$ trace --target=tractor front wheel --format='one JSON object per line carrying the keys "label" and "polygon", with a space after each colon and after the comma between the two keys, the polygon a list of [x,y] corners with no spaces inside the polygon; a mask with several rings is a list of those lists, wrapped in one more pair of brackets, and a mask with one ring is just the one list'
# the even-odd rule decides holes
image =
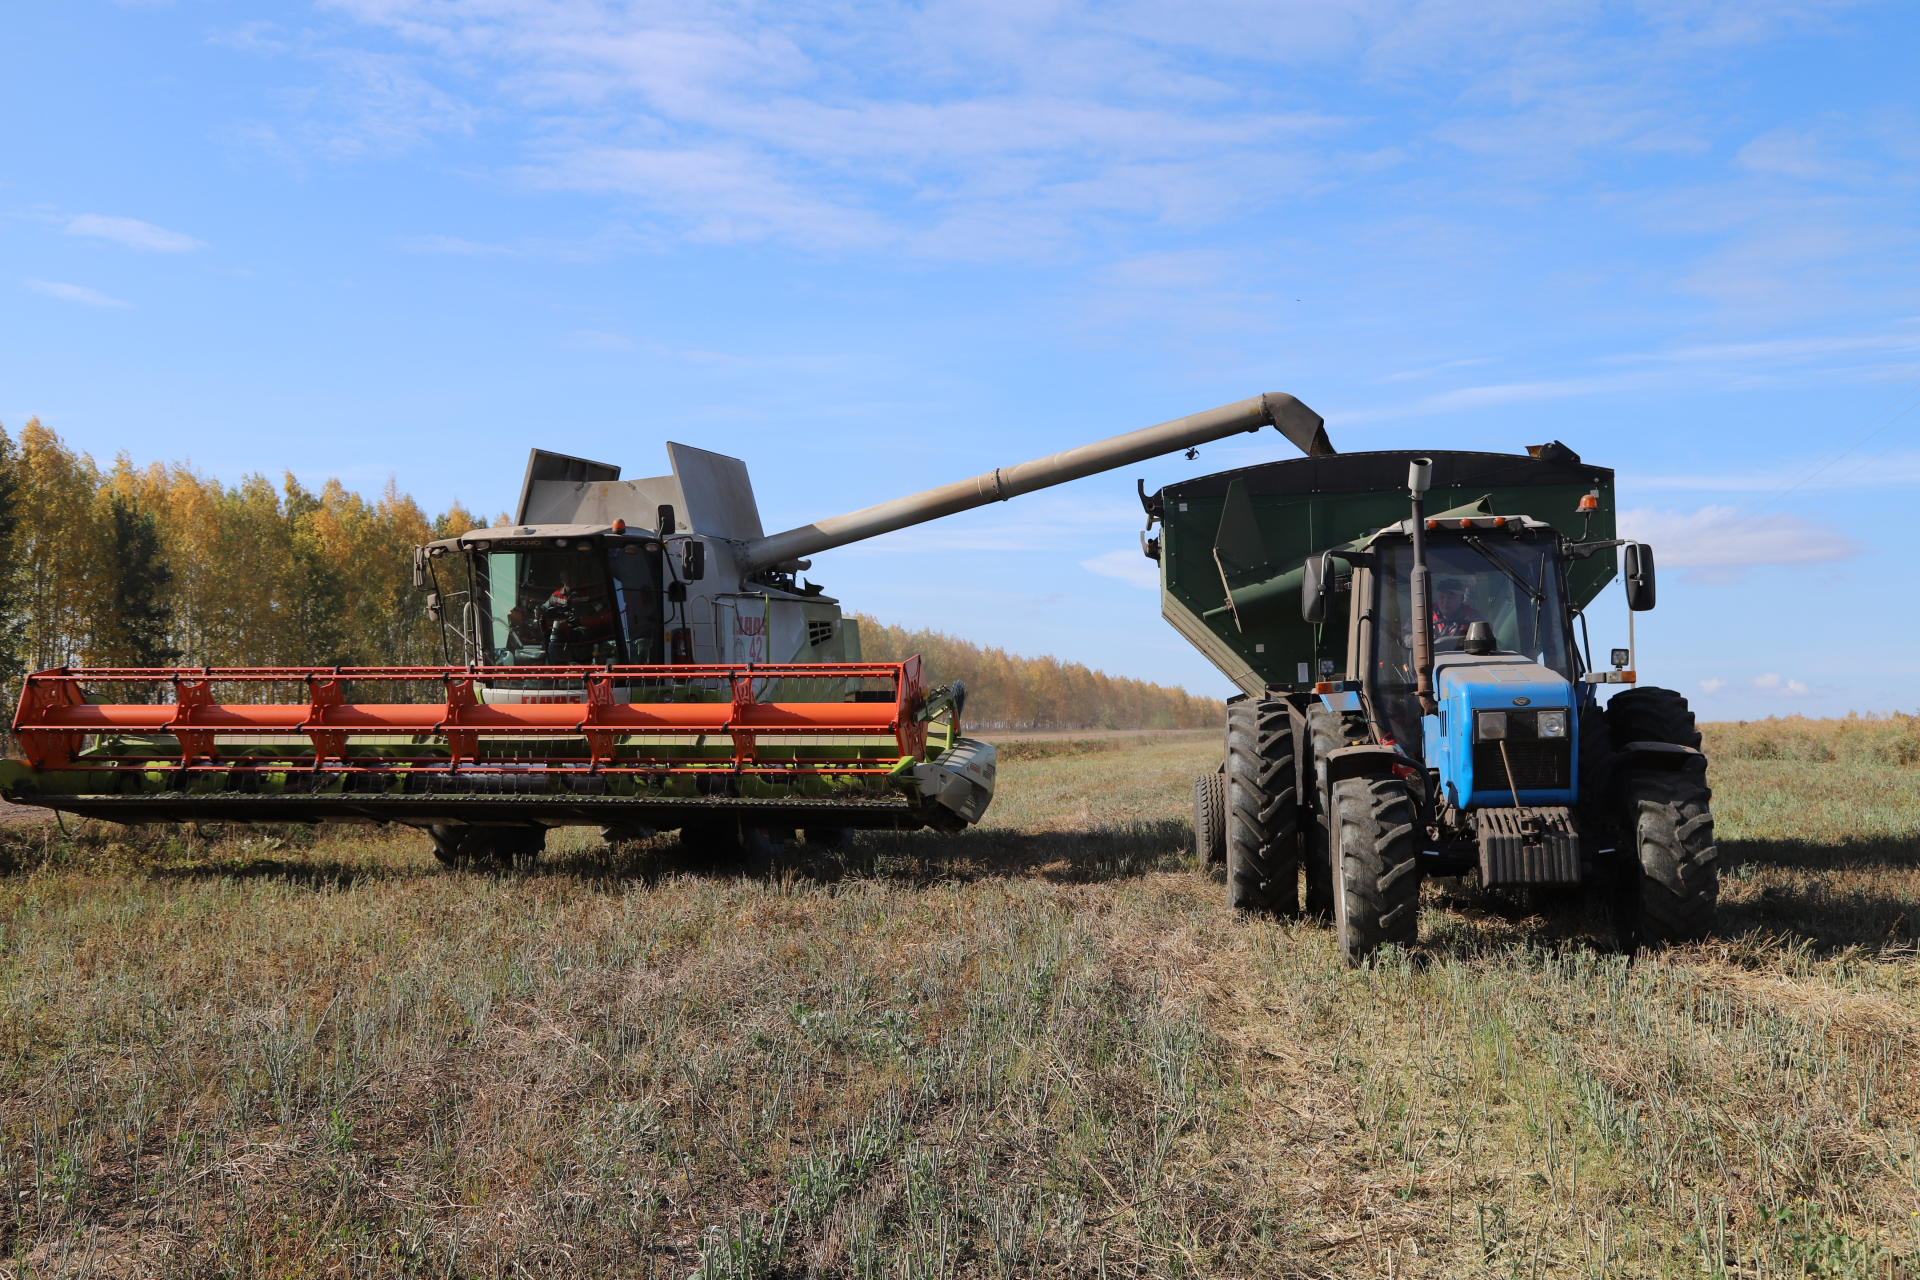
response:
{"label": "tractor front wheel", "polygon": [[1388,942],[1410,948],[1417,939],[1420,885],[1416,809],[1405,782],[1390,772],[1343,779],[1331,787],[1334,818],[1338,825],[1338,874],[1334,888],[1336,933],[1341,955],[1349,965],[1356,965]]}
{"label": "tractor front wheel", "polygon": [[436,824],[428,828],[435,855],[442,865],[451,868],[510,870],[513,866],[531,864],[544,848],[546,829],[539,827],[500,827]]}
{"label": "tractor front wheel", "polygon": [[1631,905],[1638,907],[1632,937],[1621,939],[1628,950],[1637,945],[1659,945],[1699,940],[1707,936],[1715,923],[1719,882],[1709,790],[1697,769],[1685,771],[1633,772],[1621,779],[1618,788],[1624,804],[1622,831],[1631,834],[1638,865],[1638,892]]}
{"label": "tractor front wheel", "polygon": [[1296,773],[1290,707],[1280,700],[1247,700],[1228,705],[1225,786],[1225,856],[1230,905],[1239,910],[1293,915],[1298,911],[1297,867],[1299,854]]}
{"label": "tractor front wheel", "polygon": [[1225,859],[1226,841],[1225,833],[1226,779],[1222,771],[1196,777],[1193,787],[1194,828],[1196,853],[1205,865],[1219,864]]}

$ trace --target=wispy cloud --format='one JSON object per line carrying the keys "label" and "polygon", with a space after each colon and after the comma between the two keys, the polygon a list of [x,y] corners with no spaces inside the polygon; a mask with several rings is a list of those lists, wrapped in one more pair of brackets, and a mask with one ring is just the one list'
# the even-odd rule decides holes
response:
{"label": "wispy cloud", "polygon": [[1708,580],[1727,580],[1727,571],[1760,566],[1787,566],[1832,563],[1863,554],[1864,546],[1829,526],[1799,516],[1785,515],[1743,520],[1740,508],[1711,506],[1688,512],[1641,508],[1620,511],[1618,518],[1619,535],[1653,545],[1658,563],[1669,568],[1686,568]]}
{"label": "wispy cloud", "polygon": [[101,293],[87,287],[65,283],[29,279],[26,283],[28,288],[38,293],[65,301],[103,308],[129,308],[130,303]]}
{"label": "wispy cloud", "polygon": [[1158,569],[1153,561],[1149,560],[1138,550],[1114,550],[1079,562],[1081,567],[1099,575],[1121,580],[1145,589],[1157,589],[1160,585]]}
{"label": "wispy cloud", "polygon": [[87,214],[70,216],[63,227],[65,234],[107,240],[133,249],[169,253],[182,253],[204,248],[204,243],[192,237],[132,218]]}

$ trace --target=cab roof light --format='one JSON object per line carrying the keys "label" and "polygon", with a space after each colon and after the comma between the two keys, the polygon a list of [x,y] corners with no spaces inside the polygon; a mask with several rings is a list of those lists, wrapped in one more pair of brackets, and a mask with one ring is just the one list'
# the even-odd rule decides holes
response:
{"label": "cab roof light", "polygon": [[626,531],[626,521],[622,518],[616,518],[612,523],[612,531],[616,534],[624,534]]}
{"label": "cab roof light", "polygon": [[1594,490],[1581,497],[1577,510],[1584,512],[1598,511],[1598,490]]}

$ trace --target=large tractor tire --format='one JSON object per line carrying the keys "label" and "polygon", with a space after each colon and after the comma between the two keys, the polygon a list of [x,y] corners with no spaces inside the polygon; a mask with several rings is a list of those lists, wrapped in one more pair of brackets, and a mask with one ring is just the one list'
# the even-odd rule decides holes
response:
{"label": "large tractor tire", "polygon": [[1410,948],[1417,939],[1420,884],[1417,811],[1406,782],[1389,772],[1342,779],[1331,787],[1338,828],[1339,875],[1335,895],[1335,919],[1338,947],[1348,965],[1357,965],[1388,942]]}
{"label": "large tractor tire", "polygon": [[1224,772],[1217,771],[1196,778],[1193,787],[1193,801],[1195,844],[1196,854],[1206,866],[1224,862],[1226,851],[1226,780]]}
{"label": "large tractor tire", "polygon": [[506,870],[535,861],[544,848],[546,829],[539,827],[499,827],[434,824],[428,829],[436,858],[448,868]]}
{"label": "large tractor tire", "polygon": [[[1717,858],[1704,759],[1692,756],[1670,768],[1636,768],[1631,758],[1622,758],[1610,788],[1621,845],[1623,881],[1615,901],[1616,927],[1623,950],[1691,941],[1708,936],[1715,922],[1719,884]],[[1664,688],[1637,688],[1615,695],[1605,710],[1611,745],[1616,751],[1634,742],[1666,743],[1700,749],[1702,739],[1684,695]]]}
{"label": "large tractor tire", "polygon": [[1710,794],[1700,770],[1631,772],[1620,779],[1618,787],[1626,810],[1622,834],[1631,834],[1639,868],[1636,918],[1631,921],[1633,937],[1622,939],[1627,946],[1672,944],[1706,938],[1715,924],[1719,883]]}
{"label": "large tractor tire", "polygon": [[1634,688],[1619,693],[1610,700],[1605,710],[1613,747],[1617,750],[1632,742],[1648,741],[1678,745],[1699,749],[1703,741],[1684,695],[1671,690],[1658,688]]}
{"label": "large tractor tire", "polygon": [[1295,915],[1298,910],[1297,866],[1299,857],[1296,766],[1289,706],[1278,700],[1248,700],[1228,705],[1225,774],[1225,856],[1230,905],[1238,910]]}
{"label": "large tractor tire", "polygon": [[1316,701],[1307,713],[1313,770],[1308,775],[1312,793],[1310,805],[1302,804],[1301,817],[1305,869],[1307,913],[1322,919],[1331,919],[1337,910],[1334,896],[1337,824],[1331,794],[1320,785],[1320,763],[1334,750],[1365,743],[1369,736],[1364,719],[1332,711]]}

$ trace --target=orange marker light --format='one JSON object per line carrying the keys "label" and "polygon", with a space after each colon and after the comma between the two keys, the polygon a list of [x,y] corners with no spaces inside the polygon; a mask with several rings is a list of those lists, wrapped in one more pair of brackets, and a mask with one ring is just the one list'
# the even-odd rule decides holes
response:
{"label": "orange marker light", "polygon": [[624,519],[616,518],[612,523],[612,531],[617,534],[624,534],[626,530],[626,523]]}
{"label": "orange marker light", "polygon": [[1462,518],[1459,522],[1459,528],[1466,529],[1473,527],[1473,520],[1466,518]]}
{"label": "orange marker light", "polygon": [[1591,492],[1580,499],[1577,509],[1581,511],[1598,511],[1597,492]]}
{"label": "orange marker light", "polygon": [[1428,519],[1425,526],[1430,530],[1438,528],[1440,522],[1436,519]]}

